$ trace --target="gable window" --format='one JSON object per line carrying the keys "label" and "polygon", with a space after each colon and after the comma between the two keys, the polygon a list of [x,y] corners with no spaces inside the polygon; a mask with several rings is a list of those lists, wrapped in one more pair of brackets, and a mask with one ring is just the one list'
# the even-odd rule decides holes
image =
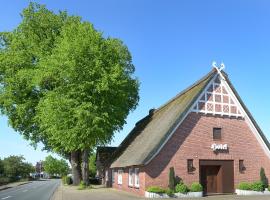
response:
{"label": "gable window", "polygon": [[129,168],[129,179],[128,183],[129,181],[129,186],[133,186],[133,175],[134,171],[133,168]]}
{"label": "gable window", "polygon": [[192,173],[194,170],[193,163],[193,159],[188,159],[187,162],[187,169],[188,173]]}
{"label": "gable window", "polygon": [[216,140],[221,140],[222,136],[222,131],[221,130],[223,129],[219,128],[213,128],[213,139]]}
{"label": "gable window", "polygon": [[115,177],[114,178],[115,174],[114,169],[112,169],[112,170],[112,183],[114,183],[115,179],[114,181]]}
{"label": "gable window", "polygon": [[122,185],[122,178],[123,170],[118,170],[118,184],[121,185]]}
{"label": "gable window", "polygon": [[140,185],[139,180],[139,168],[135,168],[135,187],[138,188],[139,188]]}
{"label": "gable window", "polygon": [[239,172],[242,173],[245,171],[244,160],[239,160]]}

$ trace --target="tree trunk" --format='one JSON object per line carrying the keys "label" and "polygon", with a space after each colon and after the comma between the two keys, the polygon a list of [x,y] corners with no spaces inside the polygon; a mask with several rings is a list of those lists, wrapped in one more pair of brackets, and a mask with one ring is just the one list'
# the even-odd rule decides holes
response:
{"label": "tree trunk", "polygon": [[73,185],[79,185],[81,181],[81,174],[80,163],[81,165],[80,158],[80,151],[74,151],[70,153],[72,154],[71,155],[70,157],[72,170],[73,180]]}
{"label": "tree trunk", "polygon": [[84,183],[88,186],[89,184],[89,151],[90,150],[86,149],[82,151],[82,178]]}

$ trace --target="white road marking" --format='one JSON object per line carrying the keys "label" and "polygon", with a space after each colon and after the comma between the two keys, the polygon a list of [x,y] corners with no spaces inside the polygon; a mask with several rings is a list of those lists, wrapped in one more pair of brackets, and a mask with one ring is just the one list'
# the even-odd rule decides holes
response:
{"label": "white road marking", "polygon": [[2,198],[2,200],[7,199],[12,197],[13,196],[9,196]]}
{"label": "white road marking", "polygon": [[23,190],[23,192],[27,192],[29,190]]}

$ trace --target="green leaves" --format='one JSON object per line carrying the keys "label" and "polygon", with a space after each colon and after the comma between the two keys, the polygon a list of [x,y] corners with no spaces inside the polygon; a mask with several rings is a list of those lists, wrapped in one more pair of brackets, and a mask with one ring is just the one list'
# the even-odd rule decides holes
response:
{"label": "green leaves", "polygon": [[66,12],[55,13],[36,3],[31,3],[22,13],[22,22],[14,31],[0,34],[0,108],[3,114],[7,115],[12,127],[34,143],[43,142],[46,149],[50,149],[61,154],[77,150],[91,149],[96,146],[110,142],[115,131],[121,130],[130,111],[136,108],[139,99],[138,92],[139,84],[137,79],[133,77],[134,69],[130,53],[122,41],[112,38],[104,38],[101,32],[95,30],[91,23],[82,21],[80,17],[68,16]]}
{"label": "green leaves", "polygon": [[63,159],[59,160],[55,158],[50,155],[46,157],[44,163],[43,161],[44,171],[53,176],[54,175],[58,175],[63,176],[68,174],[69,170],[68,163],[64,160]]}

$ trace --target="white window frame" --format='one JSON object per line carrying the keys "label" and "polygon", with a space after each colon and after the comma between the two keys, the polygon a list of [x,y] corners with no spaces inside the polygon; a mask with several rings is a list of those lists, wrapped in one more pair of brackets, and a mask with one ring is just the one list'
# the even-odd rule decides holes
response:
{"label": "white window frame", "polygon": [[138,188],[140,187],[140,181],[139,177],[140,169],[139,168],[135,168],[134,173],[135,178],[133,179],[135,180],[134,183],[135,187]]}
{"label": "white window frame", "polygon": [[115,181],[115,173],[113,168],[112,170],[112,183],[116,182]]}
{"label": "white window frame", "polygon": [[128,185],[132,187],[133,187],[134,183],[133,183],[134,169],[133,168],[129,168],[129,172]]}
{"label": "white window frame", "polygon": [[119,170],[118,171],[118,184],[121,185],[122,185],[123,181],[123,170],[121,169]]}
{"label": "white window frame", "polygon": [[109,178],[108,174],[108,170],[106,170],[105,173],[105,181],[108,181]]}

